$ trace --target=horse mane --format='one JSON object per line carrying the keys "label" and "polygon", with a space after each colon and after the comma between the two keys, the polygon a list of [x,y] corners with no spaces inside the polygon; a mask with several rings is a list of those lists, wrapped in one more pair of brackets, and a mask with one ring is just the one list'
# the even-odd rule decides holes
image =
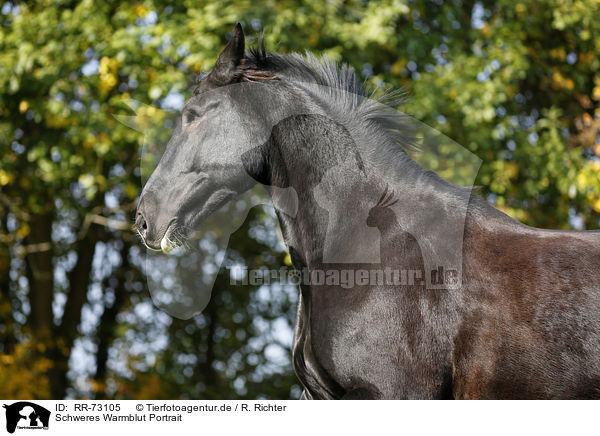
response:
{"label": "horse mane", "polygon": [[267,71],[271,73],[270,79],[286,79],[293,84],[308,83],[319,85],[317,92],[321,94],[320,99],[335,115],[347,127],[368,131],[370,147],[366,151],[373,158],[372,163],[381,168],[390,168],[390,162],[396,162],[395,172],[400,180],[410,173],[414,175],[421,174],[431,181],[440,182],[459,196],[470,195],[473,187],[469,186],[464,187],[448,182],[433,171],[423,168],[410,156],[410,152],[422,152],[421,141],[417,133],[420,128],[411,114],[405,114],[398,110],[408,102],[408,91],[404,89],[370,89],[366,82],[359,80],[353,67],[345,63],[339,63],[325,55],[318,57],[307,49],[304,55],[296,52],[285,54],[270,52],[265,49],[264,39],[262,35],[256,45],[248,50],[244,67],[250,71]]}
{"label": "horse mane", "polygon": [[[311,83],[319,86],[324,101],[338,108],[338,113],[352,114],[355,120],[363,123],[374,132],[385,132],[384,142],[401,151],[418,151],[417,140],[413,135],[413,129],[407,121],[412,117],[397,110],[407,103],[408,91],[401,89],[371,90],[366,83],[359,80],[353,67],[345,63],[340,64],[326,55],[319,58],[307,49],[304,55],[299,53],[283,54],[268,52],[265,48],[264,40],[261,36],[257,45],[251,48],[246,55],[247,60],[243,68],[250,72],[250,80],[258,73],[259,77],[266,77],[270,80],[279,78],[291,81]],[[247,76],[242,75],[242,80]]]}
{"label": "horse mane", "polygon": [[[415,176],[420,173],[430,179],[470,192],[470,188],[458,187],[442,179],[435,172],[422,168],[408,153],[421,151],[420,142],[417,132],[419,128],[412,116],[398,110],[408,102],[408,92],[403,89],[370,89],[366,82],[359,80],[353,67],[345,63],[339,63],[325,55],[318,57],[307,49],[305,55],[295,52],[286,55],[265,50],[264,36],[260,36],[256,45],[248,49],[236,73],[236,82],[258,82],[281,81],[298,90],[302,89],[304,84],[318,85],[309,87],[308,93],[317,98],[321,106],[327,109],[327,114],[360,137],[360,132],[367,133],[369,146],[363,149],[375,166],[389,170],[394,165],[395,178],[402,179],[409,173]],[[210,74],[202,73],[194,79],[196,85]],[[390,167],[390,162],[396,163]]]}

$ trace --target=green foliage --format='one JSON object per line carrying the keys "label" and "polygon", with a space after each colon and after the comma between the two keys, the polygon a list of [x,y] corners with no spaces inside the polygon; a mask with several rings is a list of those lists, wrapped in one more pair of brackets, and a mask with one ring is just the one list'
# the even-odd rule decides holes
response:
{"label": "green foliage", "polygon": [[[597,227],[600,210],[600,144],[597,137],[600,126],[600,3],[595,0],[566,1],[540,0],[522,2],[386,0],[376,2],[287,0],[179,2],[153,0],[131,2],[47,0],[3,3],[0,18],[0,317],[2,378],[12,382],[0,385],[2,396],[184,397],[286,397],[297,394],[289,361],[274,366],[265,353],[265,331],[255,325],[259,318],[272,327],[278,318],[288,326],[293,322],[293,298],[284,292],[271,296],[273,303],[266,307],[256,298],[257,289],[234,289],[221,275],[212,303],[204,314],[190,321],[166,320],[155,308],[142,317],[138,308],[149,304],[137,243],[126,230],[140,189],[139,152],[144,136],[115,117],[134,115],[126,103],[132,99],[147,104],[138,111],[134,122],[147,128],[169,126],[169,117],[157,108],[179,94],[189,97],[191,75],[210,68],[236,21],[242,21],[251,40],[264,29],[268,48],[282,52],[312,50],[352,64],[374,88],[406,87],[412,96],[406,109],[483,159],[476,183],[497,207],[531,225],[555,228]],[[255,265],[281,264],[283,254],[274,246],[239,235],[230,254]],[[72,347],[96,344],[96,371],[65,377]],[[53,385],[34,394],[21,389],[41,372],[47,372]],[[60,348],[23,345],[46,340],[35,332],[47,331],[64,340]],[[271,221],[259,212],[246,226],[262,226]],[[12,376],[26,354],[36,365],[24,365],[21,377]],[[155,335],[168,337],[167,345],[151,348]],[[148,346],[151,359],[134,350]],[[100,313],[89,317],[86,328],[81,312]],[[105,217],[125,224],[115,229]]]}
{"label": "green foliage", "polygon": [[569,216],[578,216],[587,228],[597,228],[600,203],[596,195],[600,181],[596,161],[599,151],[597,135],[600,97],[598,68],[600,64],[600,27],[597,21],[590,18],[598,14],[600,7],[597,2],[575,2],[571,7],[562,2],[536,1],[522,3],[502,2],[495,4],[483,3],[482,17],[478,31],[473,29],[464,36],[471,43],[467,50],[449,42],[445,62],[425,70],[413,84],[414,103],[411,107],[417,115],[478,155],[484,161],[476,183],[492,194],[498,207],[531,225],[555,228],[570,228]]}

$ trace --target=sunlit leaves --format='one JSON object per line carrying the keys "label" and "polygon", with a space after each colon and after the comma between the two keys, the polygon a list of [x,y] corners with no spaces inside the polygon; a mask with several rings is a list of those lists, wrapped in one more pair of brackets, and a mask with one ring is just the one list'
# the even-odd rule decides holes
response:
{"label": "sunlit leaves", "polygon": [[37,343],[28,341],[21,344],[17,344],[11,354],[6,354],[0,353],[0,391],[5,398],[28,399],[42,399],[49,398],[49,388],[48,371],[52,365],[52,361],[47,358],[33,358],[36,352],[44,352],[46,345],[43,343]]}

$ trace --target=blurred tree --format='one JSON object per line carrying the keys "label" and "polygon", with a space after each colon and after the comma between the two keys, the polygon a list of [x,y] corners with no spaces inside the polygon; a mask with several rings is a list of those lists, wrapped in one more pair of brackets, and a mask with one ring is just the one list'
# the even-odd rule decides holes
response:
{"label": "blurred tree", "polygon": [[[268,347],[273,331],[291,326],[294,297],[284,289],[230,287],[222,270],[211,302],[203,314],[188,321],[170,319],[151,305],[142,271],[142,251],[128,230],[140,186],[139,153],[144,137],[114,117],[133,115],[125,102],[134,99],[147,104],[135,116],[149,127],[173,127],[170,117],[152,107],[177,110],[188,95],[191,74],[210,68],[236,20],[242,21],[250,37],[265,29],[268,48],[278,51],[302,51],[308,49],[351,63],[373,87],[407,87],[413,96],[408,110],[480,156],[484,162],[477,180],[487,198],[499,208],[531,225],[556,228],[597,228],[600,209],[600,109],[600,3],[594,0],[563,1],[545,0],[523,2],[388,0],[280,1],[130,2],[46,0],[2,3],[0,35],[0,341],[0,394],[7,398],[85,396],[133,398],[154,397],[257,397],[284,398],[297,394],[288,355],[276,363]],[[233,239],[229,255],[250,265],[280,265],[284,257],[276,245],[245,237],[250,227],[273,226],[268,214],[256,211]]]}
{"label": "blurred tree", "polygon": [[[60,398],[66,395],[143,396],[145,387],[136,377],[138,355],[124,354],[134,371],[111,372],[109,360],[113,341],[121,339],[129,346],[148,336],[178,337],[191,324],[182,322],[162,323],[163,331],[147,328],[158,312],[152,309],[137,326],[122,319],[149,305],[139,247],[127,231],[140,186],[139,153],[144,137],[113,116],[132,114],[125,103],[132,99],[149,103],[136,113],[139,122],[168,128],[170,121],[158,107],[179,108],[193,72],[198,72],[205,61],[213,60],[225,41],[225,32],[202,29],[182,35],[178,30],[185,26],[186,13],[163,4],[122,5],[89,1],[85,2],[54,2],[4,3],[2,11],[0,86],[0,105],[2,109],[0,175],[2,206],[2,250],[0,254],[1,311],[6,375],[18,388],[35,376],[44,379],[49,389],[25,391],[6,387],[4,395]],[[204,363],[196,368],[210,370],[217,361],[227,366],[231,349],[206,354],[227,326],[228,318],[215,319],[221,307],[212,307],[198,320],[208,328],[194,335]],[[285,293],[286,309],[269,306],[245,314],[246,323],[235,327],[248,332],[239,342],[243,344],[266,332],[251,327],[256,315],[272,319],[287,315],[287,329],[293,319]],[[88,348],[95,356],[92,368],[76,368],[78,359],[72,352]],[[12,362],[26,351],[14,347],[22,343],[31,359],[44,365],[29,368]],[[140,392],[121,392],[123,373],[133,379]],[[178,376],[179,385],[168,391],[172,396],[185,395],[187,381]],[[290,380],[272,395],[288,397],[292,384]],[[254,369],[266,361],[260,348],[247,351],[260,355]],[[176,367],[167,367],[164,379],[175,378]],[[276,252],[281,261],[281,250],[270,247],[266,254]],[[285,370],[289,380],[291,374],[288,356]],[[174,362],[180,356],[167,350]],[[35,375],[19,376],[35,370]],[[216,385],[211,395],[218,396]],[[130,333],[141,330],[134,338]]]}

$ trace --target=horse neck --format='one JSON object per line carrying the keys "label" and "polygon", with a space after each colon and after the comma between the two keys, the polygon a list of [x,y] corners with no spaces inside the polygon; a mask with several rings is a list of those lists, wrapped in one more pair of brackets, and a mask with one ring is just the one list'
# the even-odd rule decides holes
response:
{"label": "horse neck", "polygon": [[[320,116],[300,116],[292,118],[274,128],[273,142],[270,148],[271,178],[274,185],[294,188],[298,196],[299,205],[296,217],[283,214],[279,215],[284,237],[288,246],[301,255],[303,264],[309,267],[332,261],[359,263],[379,257],[379,230],[366,225],[368,213],[388,186],[398,201],[393,208],[396,218],[393,227],[380,235],[389,239],[404,231],[412,234],[426,250],[435,248],[446,257],[456,255],[456,245],[462,236],[465,214],[470,194],[426,171],[409,158],[398,154],[392,159],[365,141],[356,141],[356,134],[352,135],[341,125]],[[439,263],[439,259],[431,259],[432,263]]]}

